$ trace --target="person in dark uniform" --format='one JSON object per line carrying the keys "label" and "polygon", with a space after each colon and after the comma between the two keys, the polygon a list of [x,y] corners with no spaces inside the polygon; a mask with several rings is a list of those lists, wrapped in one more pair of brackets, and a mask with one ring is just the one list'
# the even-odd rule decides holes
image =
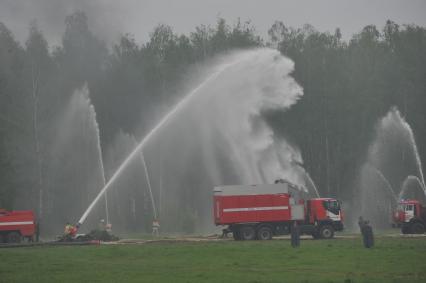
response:
{"label": "person in dark uniform", "polygon": [[300,245],[300,229],[297,223],[297,221],[295,221],[291,230],[291,243],[292,247],[299,247]]}
{"label": "person in dark uniform", "polygon": [[363,234],[364,242],[364,246],[367,248],[372,248],[374,245],[374,238],[372,226],[370,225],[368,221],[366,221],[366,222],[363,229],[364,229],[364,236]]}
{"label": "person in dark uniform", "polygon": [[40,240],[40,221],[37,221],[36,226],[36,239],[35,237],[36,242],[39,242]]}
{"label": "person in dark uniform", "polygon": [[364,247],[366,248],[370,248],[374,246],[374,238],[372,226],[369,223],[369,221],[363,221],[363,223],[359,223],[362,235]]}

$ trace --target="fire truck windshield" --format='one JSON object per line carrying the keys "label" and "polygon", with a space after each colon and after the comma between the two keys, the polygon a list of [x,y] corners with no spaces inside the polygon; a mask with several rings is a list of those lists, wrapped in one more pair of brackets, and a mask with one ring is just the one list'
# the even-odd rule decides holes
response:
{"label": "fire truck windshield", "polygon": [[334,214],[338,215],[340,210],[340,203],[336,200],[325,200],[327,201],[323,201],[324,208],[329,211],[333,213]]}
{"label": "fire truck windshield", "polygon": [[397,211],[413,211],[414,209],[414,205],[412,204],[399,204],[397,208]]}
{"label": "fire truck windshield", "polygon": [[410,211],[414,210],[414,205],[410,204],[406,204],[408,205],[405,205],[405,211]]}

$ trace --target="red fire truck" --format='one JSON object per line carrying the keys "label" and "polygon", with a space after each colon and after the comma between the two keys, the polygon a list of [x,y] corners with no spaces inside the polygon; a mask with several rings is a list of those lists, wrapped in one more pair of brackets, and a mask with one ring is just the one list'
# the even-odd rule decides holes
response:
{"label": "red fire truck", "polygon": [[34,214],[32,211],[8,211],[0,208],[0,243],[19,243],[23,239],[33,240],[36,232],[36,226]]}
{"label": "red fire truck", "polygon": [[224,229],[224,233],[232,232],[235,240],[267,240],[271,239],[273,235],[281,235],[290,233],[292,226],[296,221],[302,234],[309,234],[316,238],[324,238],[326,239],[334,237],[334,232],[343,230],[343,216],[339,200],[331,198],[317,198],[306,200],[300,197],[300,190],[294,185],[288,182],[274,184],[227,186],[214,187],[214,220],[216,225],[226,225],[229,227]]}
{"label": "red fire truck", "polygon": [[401,200],[398,204],[397,209],[394,215],[394,221],[397,225],[401,227],[401,232],[404,234],[422,234],[425,232],[426,222],[426,207],[421,204],[418,200]]}

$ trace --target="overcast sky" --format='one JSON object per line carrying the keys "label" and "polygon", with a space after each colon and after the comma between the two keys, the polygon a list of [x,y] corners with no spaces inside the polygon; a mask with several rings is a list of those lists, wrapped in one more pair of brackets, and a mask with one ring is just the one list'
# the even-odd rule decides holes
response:
{"label": "overcast sky", "polygon": [[268,29],[276,19],[282,21],[287,25],[299,27],[306,23],[310,23],[320,31],[333,31],[339,26],[345,39],[350,38],[352,34],[360,31],[365,25],[374,24],[381,28],[387,19],[391,19],[399,24],[414,24],[426,26],[426,0],[355,0],[351,1],[339,0],[300,0],[294,1],[280,0],[142,0],[0,0],[0,21],[12,30],[18,40],[23,42],[27,36],[29,23],[35,18],[50,43],[60,44],[63,31],[65,16],[78,9],[85,11],[89,19],[90,28],[99,36],[109,42],[115,41],[121,33],[132,33],[139,43],[146,42],[150,33],[157,24],[162,23],[170,25],[175,32],[188,34],[199,24],[214,25],[218,17],[223,17],[232,25],[240,17],[242,21],[251,20],[259,35],[266,38]]}

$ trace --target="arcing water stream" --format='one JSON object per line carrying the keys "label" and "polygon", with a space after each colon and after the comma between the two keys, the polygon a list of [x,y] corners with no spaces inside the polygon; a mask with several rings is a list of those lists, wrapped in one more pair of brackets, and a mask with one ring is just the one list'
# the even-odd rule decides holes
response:
{"label": "arcing water stream", "polygon": [[[398,199],[402,199],[407,198],[407,194],[411,191],[411,193],[414,193],[419,191],[414,191],[412,187],[408,186],[413,183],[414,183],[415,186],[417,186],[417,188],[423,191],[423,195],[419,196],[422,198],[420,199],[426,199],[426,193],[425,195],[426,189],[424,183],[416,176],[409,175],[404,181],[402,184],[400,193],[399,194]],[[409,197],[412,198],[412,196]]]}
{"label": "arcing water stream", "polygon": [[145,176],[147,183],[149,193],[152,207],[153,209],[153,213],[154,219],[157,219],[158,217],[157,211],[153,194],[152,189],[151,183],[145,158],[142,151],[141,152],[141,159],[144,170]]}
{"label": "arcing water stream", "polygon": [[[228,170],[219,165],[218,156],[227,160],[226,164],[233,172],[232,176],[238,176],[238,180],[234,178],[230,181],[246,184],[262,182],[272,182],[277,178],[283,177],[301,186],[305,186],[305,178],[298,168],[290,164],[292,159],[301,160],[299,151],[282,140],[275,138],[272,131],[261,116],[262,111],[273,109],[287,109],[298,100],[303,93],[301,88],[290,75],[294,68],[294,64],[275,50],[264,49],[241,51],[222,57],[220,62],[208,68],[210,75],[189,93],[168,113],[159,122],[142,140],[121,164],[83,214],[77,224],[82,224],[101,197],[111,186],[135,157],[139,155],[148,142],[164,127],[170,129],[161,133],[169,135],[173,132],[187,137],[186,143],[197,141],[197,145],[204,154],[205,167],[212,180],[209,184],[223,184],[223,171]],[[184,134],[167,126],[175,124],[182,116],[191,117],[191,122],[187,121],[194,127]],[[175,145],[177,136],[168,136],[167,141],[173,140]],[[188,168],[192,171],[200,168]],[[169,160],[180,160],[178,157]],[[168,149],[167,153],[174,153]]]}
{"label": "arcing water stream", "polygon": [[157,133],[157,131],[179,112],[191,99],[197,92],[221,74],[225,69],[231,66],[239,61],[223,65],[220,69],[211,75],[201,84],[197,87],[185,97],[152,129],[142,140],[139,144],[133,151],[124,161],[119,167],[109,180],[83,214],[78,222],[78,225],[82,225],[93,208],[104,194],[127,166],[130,162],[139,152],[150,139],[153,136]]}
{"label": "arcing water stream", "polygon": [[[90,115],[92,119],[92,122],[94,126],[96,134],[96,142],[99,159],[99,164],[101,171],[102,184],[105,186],[106,182],[104,165],[103,163],[102,150],[100,141],[100,137],[99,126],[96,117],[96,112],[92,104],[91,104],[89,100],[88,102],[90,106]],[[105,208],[106,224],[110,224],[109,219],[108,202],[108,198],[106,192],[104,196],[105,202]],[[87,85],[85,88],[87,89]]]}
{"label": "arcing water stream", "polygon": [[399,201],[391,185],[382,172],[375,167],[370,164],[367,164],[377,175],[384,183],[389,192],[394,198],[395,202]]}
{"label": "arcing water stream", "polygon": [[[99,190],[105,183],[105,179],[99,132],[95,110],[91,103],[87,86],[75,90],[69,98],[67,105],[56,119],[52,119],[51,128],[47,134],[51,140],[49,146],[49,166],[45,168],[48,182],[46,186],[50,191],[44,200],[44,206],[46,213],[42,232],[48,234],[63,226],[63,222],[69,222],[70,215],[79,213],[89,205],[91,200],[98,194]],[[100,218],[109,218],[107,208],[102,205],[93,214],[94,218],[89,219],[90,225],[95,225]]]}
{"label": "arcing water stream", "polygon": [[310,184],[314,190],[315,194],[315,195],[318,199],[320,196],[319,192],[309,173],[305,171],[306,177]]}

